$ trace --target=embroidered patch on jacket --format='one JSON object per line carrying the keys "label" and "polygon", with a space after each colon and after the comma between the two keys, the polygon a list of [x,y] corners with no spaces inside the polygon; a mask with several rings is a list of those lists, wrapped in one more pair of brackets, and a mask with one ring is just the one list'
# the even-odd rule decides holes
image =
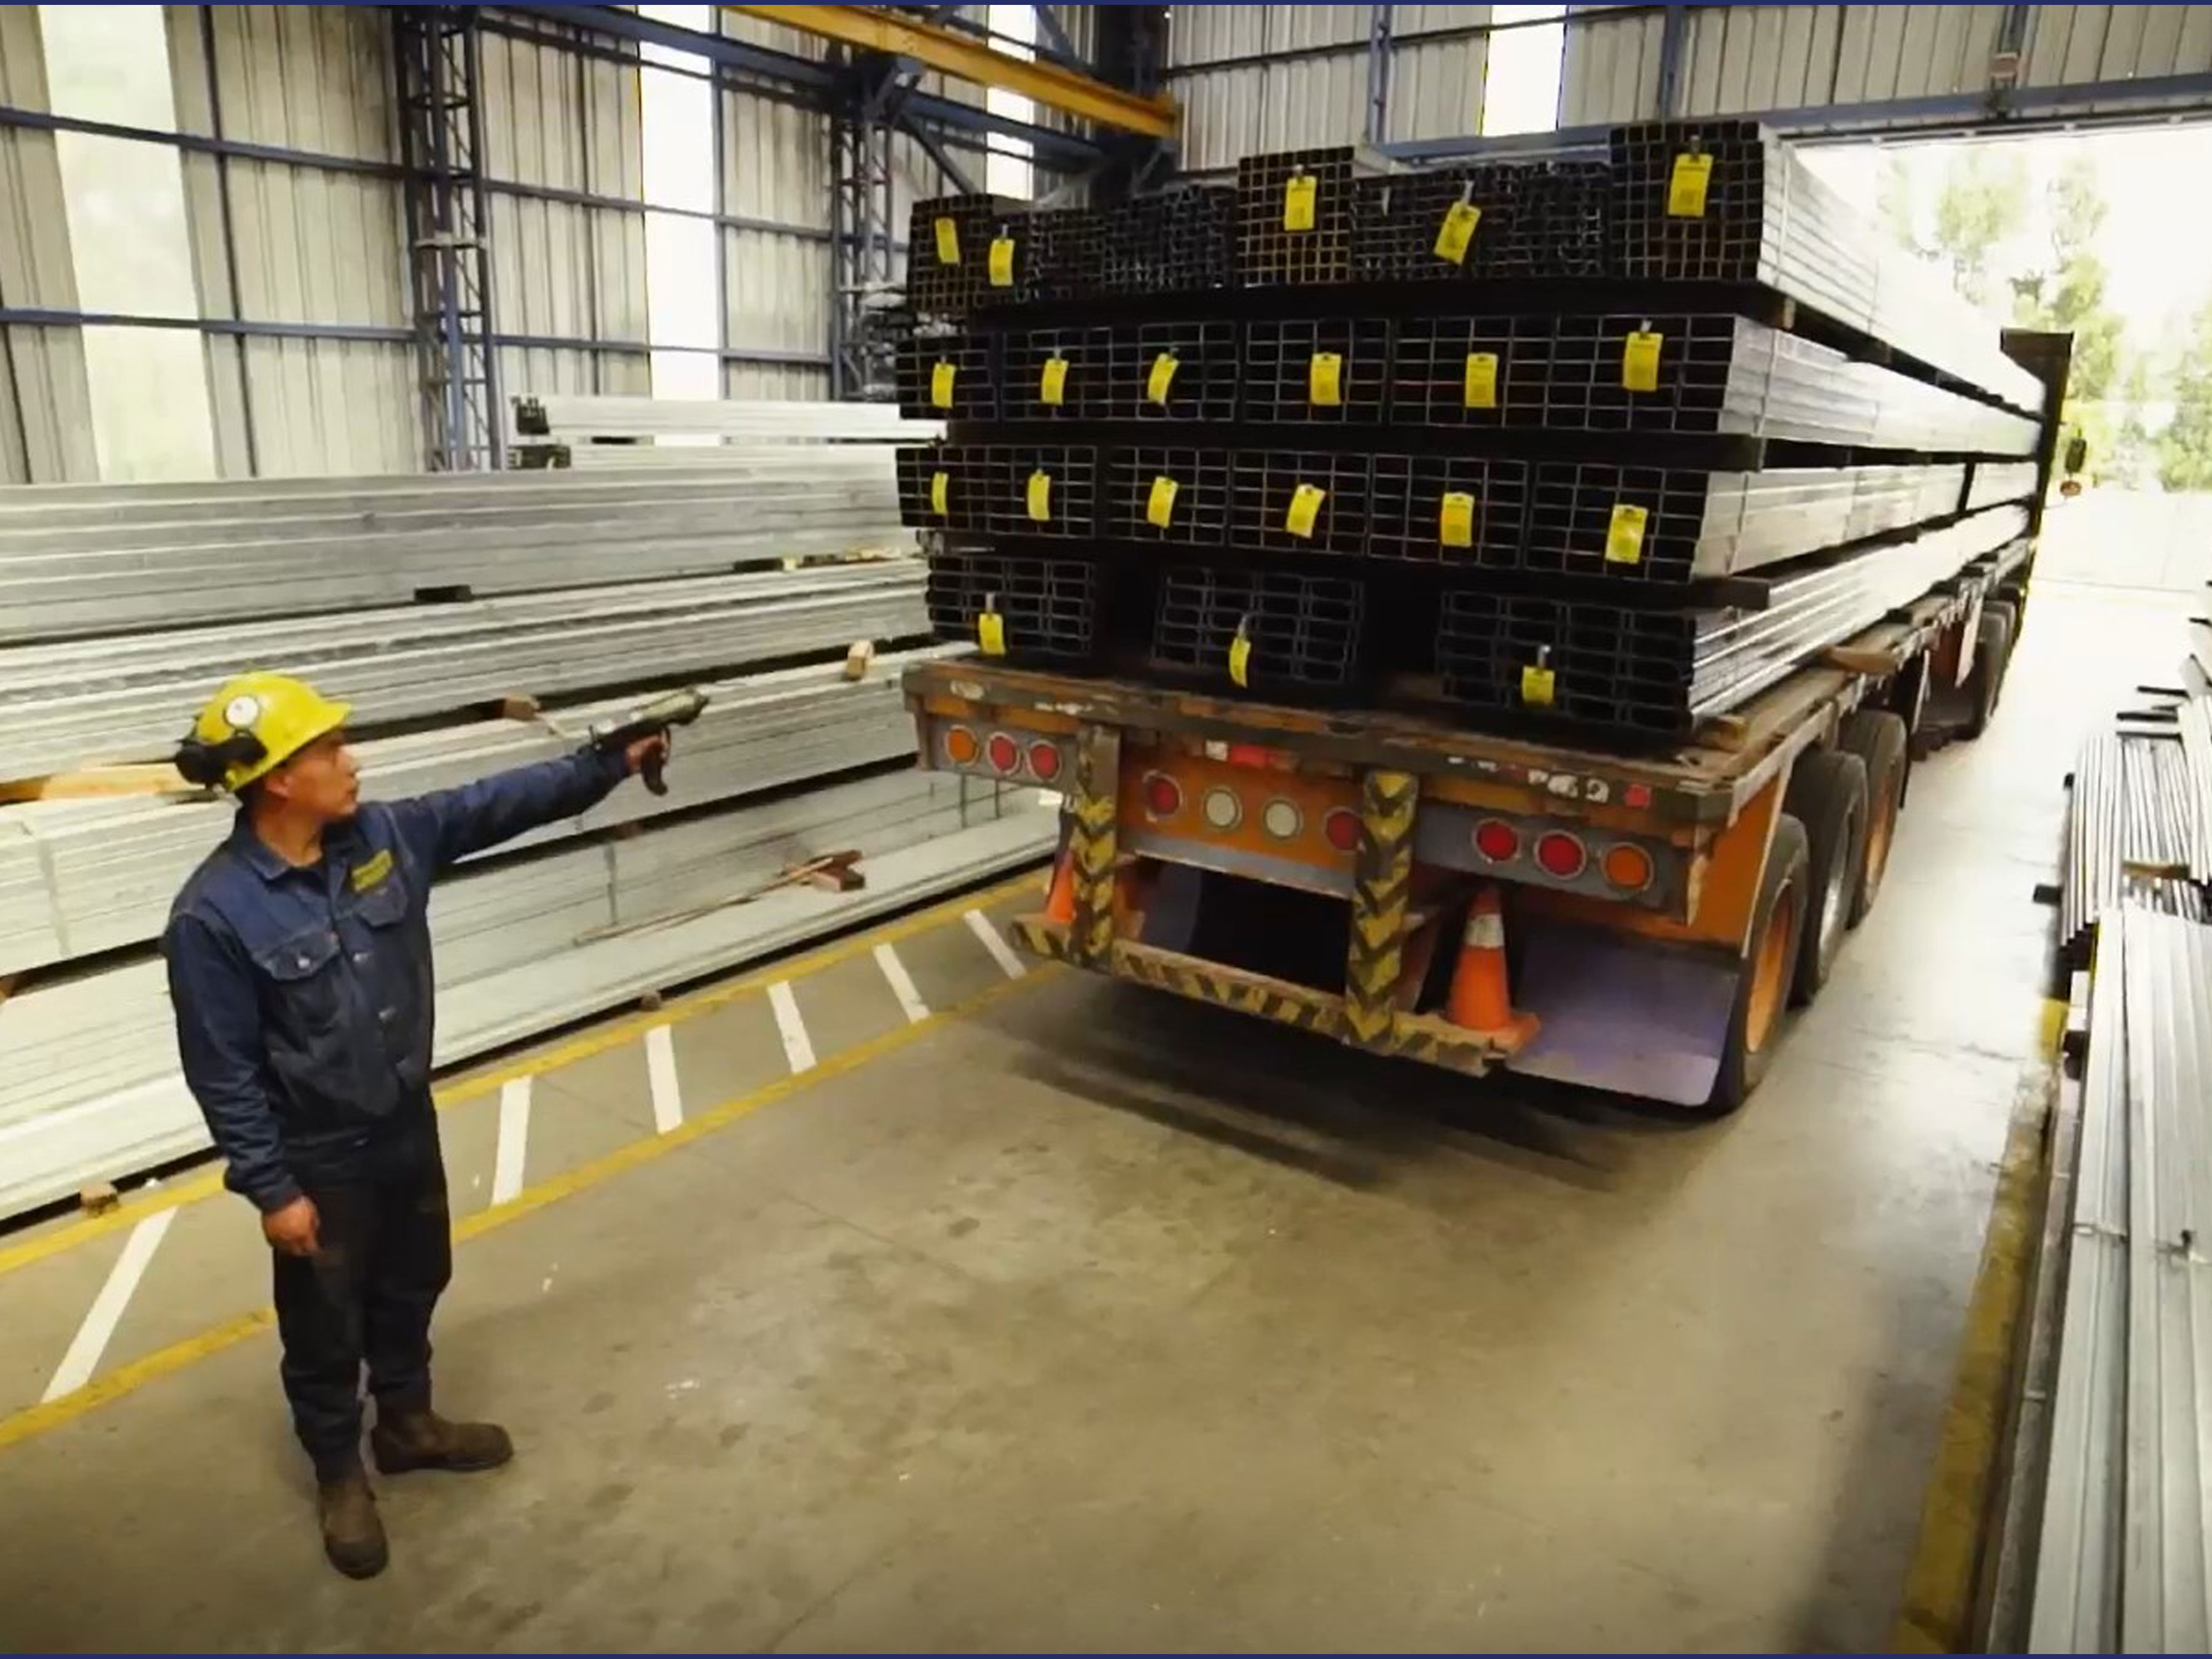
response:
{"label": "embroidered patch on jacket", "polygon": [[349,879],[352,890],[358,893],[368,891],[381,884],[390,876],[394,862],[392,851],[388,848],[380,850],[351,871]]}

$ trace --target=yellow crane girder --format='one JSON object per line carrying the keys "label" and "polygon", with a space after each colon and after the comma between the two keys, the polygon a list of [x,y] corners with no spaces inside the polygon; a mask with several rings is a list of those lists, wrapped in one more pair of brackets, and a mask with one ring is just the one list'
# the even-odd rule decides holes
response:
{"label": "yellow crane girder", "polygon": [[1178,111],[1172,99],[1139,95],[1046,61],[1022,59],[993,48],[976,38],[874,5],[729,4],[723,10],[784,25],[856,48],[910,58],[957,79],[1017,93],[1042,106],[1117,130],[1162,139],[1175,137]]}

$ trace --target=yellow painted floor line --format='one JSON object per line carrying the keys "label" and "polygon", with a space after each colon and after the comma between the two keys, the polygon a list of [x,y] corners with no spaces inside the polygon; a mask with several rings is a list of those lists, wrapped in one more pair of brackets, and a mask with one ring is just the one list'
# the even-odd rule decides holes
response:
{"label": "yellow painted floor line", "polygon": [[2018,1335],[2048,1182],[2047,1134],[2057,1073],[2048,1058],[2021,1080],[1999,1169],[1984,1248],[1968,1307],[1959,1363],[1923,1508],[1918,1538],[1888,1650],[1904,1653],[1956,1653],[1975,1646],[1976,1602],[1984,1552],[1989,1541],[2002,1435],[2014,1389]]}
{"label": "yellow painted floor line", "polygon": [[[621,1046],[653,1028],[696,1018],[777,981],[805,979],[882,945],[913,937],[1036,887],[1037,873],[1030,870],[980,891],[969,892],[784,963],[720,983],[664,1010],[611,1019],[563,1043],[434,1091],[435,1103],[441,1111],[497,1092],[512,1080],[544,1074]],[[79,1219],[0,1249],[0,1277],[113,1232],[129,1229],[149,1215],[220,1195],[223,1193],[222,1169],[216,1166],[131,1194],[113,1211]]]}
{"label": "yellow painted floor line", "polygon": [[[687,1119],[672,1129],[640,1139],[522,1191],[507,1202],[459,1219],[453,1228],[456,1244],[467,1242],[638,1167],[830,1079],[851,1073],[936,1030],[1053,976],[1057,965],[1046,963],[1024,979],[1002,981],[922,1021],[900,1025],[812,1066]],[[0,1451],[60,1427],[97,1408],[231,1347],[274,1326],[273,1310],[265,1308],[168,1346],[95,1379],[77,1391],[0,1419]]]}

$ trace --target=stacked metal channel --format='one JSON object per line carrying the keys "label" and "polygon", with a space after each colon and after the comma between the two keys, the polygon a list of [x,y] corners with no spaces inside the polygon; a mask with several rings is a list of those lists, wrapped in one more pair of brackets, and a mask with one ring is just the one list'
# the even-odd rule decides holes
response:
{"label": "stacked metal channel", "polygon": [[[882,413],[768,422],[754,409],[576,407],[555,398],[533,416],[552,433],[714,434],[717,463],[635,471],[548,469],[501,477],[25,489],[0,494],[0,1216],[196,1150],[205,1138],[179,1080],[155,940],[178,887],[232,823],[228,802],[187,791],[160,765],[116,774],[94,769],[165,761],[197,709],[228,677],[250,668],[298,673],[353,704],[368,793],[389,799],[450,786],[575,748],[590,724],[672,684],[703,684],[714,701],[678,739],[666,798],[628,787],[591,812],[479,856],[431,901],[441,990],[441,1057],[469,1054],[1033,858],[1049,845],[1054,818],[1035,792],[969,787],[916,771],[897,680],[905,647],[928,647],[922,562],[898,554],[893,441],[915,430]],[[868,884],[856,895],[753,893],[793,863],[857,849]]]}
{"label": "stacked metal channel", "polygon": [[2206,1483],[2212,1450],[2212,1267],[2199,1231],[2212,1206],[2212,928],[2126,904],[2111,918],[2096,956],[2081,1095],[2079,1158],[2058,1314],[2049,1448],[2040,1464],[2015,1478],[2041,1480],[2024,1647],[2034,1653],[2203,1653],[2212,1643],[2212,1496]]}
{"label": "stacked metal channel", "polygon": [[2212,749],[2205,730],[2212,699],[2199,697],[2183,702],[2172,732],[2131,730],[2096,734],[2085,743],[2072,771],[2060,893],[2059,945],[2067,961],[2086,966],[2103,921],[2130,903],[2155,913],[2201,921],[2212,912],[2212,848],[2206,844],[2208,821],[2212,821]]}
{"label": "stacked metal channel", "polygon": [[[170,902],[199,860],[232,827],[228,802],[196,792],[119,798],[30,802],[0,810],[0,976],[151,942],[164,926]],[[668,794],[621,789],[579,820],[546,826],[507,843],[501,852],[653,818],[901,759],[912,749],[912,729],[896,683],[905,664],[957,647],[881,657],[866,678],[848,680],[841,662],[706,683],[712,701],[706,713],[680,736],[681,761],[667,772]],[[556,757],[575,747],[593,721],[621,712],[628,698],[574,704],[524,720],[483,720],[362,742],[356,749],[365,799],[397,799],[459,786],[499,770]]]}
{"label": "stacked metal channel", "polygon": [[[1231,285],[1149,286],[1044,252],[1059,223],[995,210],[996,275],[958,301],[919,228],[960,217],[963,202],[916,206],[915,328],[896,376],[906,416],[947,422],[944,441],[902,449],[897,481],[903,522],[928,537],[935,630],[1042,668],[1139,672],[1234,695],[1452,702],[1474,719],[1682,737],[1853,631],[2019,541],[2036,480],[2041,384],[2000,355],[1996,328],[1895,278],[1866,226],[1847,224],[1789,153],[1725,123],[1712,131],[1623,130],[1608,161],[1492,162],[1424,173],[1369,174],[1348,149],[1249,157],[1238,167]],[[1674,173],[1706,168],[1704,195],[1682,200]]]}
{"label": "stacked metal channel", "polygon": [[[437,1062],[447,1065],[660,988],[680,984],[1034,859],[1048,846],[1054,816],[1034,805],[1034,794],[902,769],[752,799],[737,810],[676,817],[631,837],[570,839],[531,852],[484,860],[438,886],[429,911],[440,987]],[[179,1076],[161,963],[143,951],[75,974],[40,976],[0,1003],[0,1214],[13,1214],[69,1194],[95,1176],[118,1177],[204,1148],[206,1133]],[[762,889],[790,865],[845,848],[860,851],[869,884],[851,896]]]}
{"label": "stacked metal channel", "polygon": [[0,492],[0,645],[271,616],[338,614],[429,599],[479,598],[711,574],[765,562],[911,550],[913,536],[900,526],[892,466],[884,446],[799,445],[731,447],[743,465],[656,468],[652,476],[553,476],[544,473],[163,484],[32,486]]}

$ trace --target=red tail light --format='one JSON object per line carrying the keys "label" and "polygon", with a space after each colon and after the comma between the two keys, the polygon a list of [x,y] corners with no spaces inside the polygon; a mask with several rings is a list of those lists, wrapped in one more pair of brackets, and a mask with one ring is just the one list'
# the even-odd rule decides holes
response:
{"label": "red tail light", "polygon": [[1050,782],[1056,779],[1061,769],[1061,757],[1057,746],[1047,740],[1031,743],[1028,751],[1030,769],[1041,781]]}
{"label": "red tail light", "polygon": [[1479,823],[1474,835],[1474,843],[1477,851],[1486,859],[1495,863],[1508,862],[1518,856],[1521,847],[1520,833],[1510,824],[1500,819],[1492,818]]}
{"label": "red tail light", "polygon": [[1540,836],[1534,846],[1535,860],[1547,873],[1562,879],[1571,879],[1581,874],[1588,861],[1588,854],[1582,842],[1573,836],[1563,831],[1552,830]]}
{"label": "red tail light", "polygon": [[1146,775],[1142,785],[1147,810],[1153,817],[1162,818],[1172,817],[1180,811],[1182,801],[1181,788],[1175,780],[1164,774],[1155,772]]}
{"label": "red tail light", "polygon": [[1019,747],[1013,738],[1004,732],[995,732],[990,736],[986,745],[987,755],[992,767],[1001,774],[1012,774],[1018,769],[1021,757]]}
{"label": "red tail light", "polygon": [[1323,820],[1323,833],[1329,844],[1338,851],[1348,854],[1358,852],[1360,842],[1361,828],[1358,815],[1347,808],[1337,808],[1329,811]]}

